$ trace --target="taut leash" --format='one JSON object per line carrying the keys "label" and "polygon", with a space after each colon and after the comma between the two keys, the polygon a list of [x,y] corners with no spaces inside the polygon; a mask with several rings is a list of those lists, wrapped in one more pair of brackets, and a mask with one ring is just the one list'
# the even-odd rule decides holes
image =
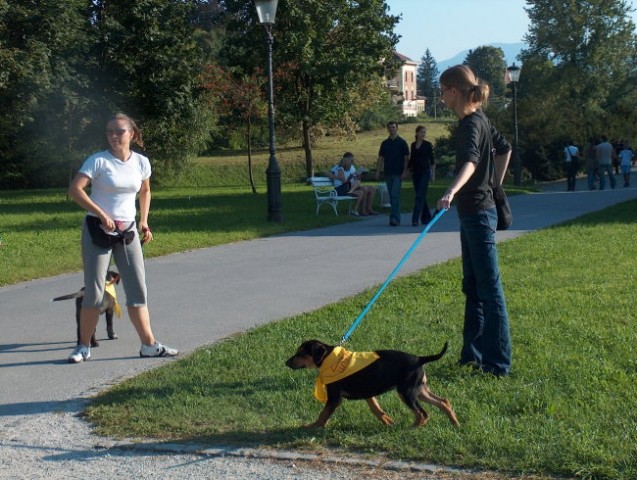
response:
{"label": "taut leash", "polygon": [[361,322],[367,313],[390,282],[395,276],[423,239],[431,228],[447,210],[443,209],[438,211],[437,211],[432,219],[426,226],[416,239],[412,245],[386,280],[359,315],[351,326],[346,332],[341,339],[340,345],[346,342]]}

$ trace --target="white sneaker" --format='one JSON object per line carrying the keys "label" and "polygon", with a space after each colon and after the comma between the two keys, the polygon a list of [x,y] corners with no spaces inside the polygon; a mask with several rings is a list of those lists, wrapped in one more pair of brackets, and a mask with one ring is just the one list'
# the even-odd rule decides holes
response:
{"label": "white sneaker", "polygon": [[149,345],[142,344],[140,351],[140,357],[155,357],[176,356],[179,350],[167,347],[156,341],[154,345],[149,346]]}
{"label": "white sneaker", "polygon": [[68,363],[80,363],[83,361],[88,360],[91,356],[90,351],[90,347],[85,346],[80,344],[81,345],[76,346],[72,353],[68,358]]}

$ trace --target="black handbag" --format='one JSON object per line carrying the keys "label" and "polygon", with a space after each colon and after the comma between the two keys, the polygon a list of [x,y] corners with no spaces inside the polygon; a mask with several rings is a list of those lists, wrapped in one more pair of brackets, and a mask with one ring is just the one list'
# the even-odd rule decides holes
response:
{"label": "black handbag", "polygon": [[511,226],[513,219],[510,203],[501,185],[497,185],[492,189],[498,217],[497,230],[506,230]]}
{"label": "black handbag", "polygon": [[495,156],[496,154],[495,149],[491,148],[491,157],[492,189],[492,193],[496,208],[498,219],[496,230],[506,230],[512,225],[513,217],[511,207],[508,199],[501,184],[498,181],[495,169]]}

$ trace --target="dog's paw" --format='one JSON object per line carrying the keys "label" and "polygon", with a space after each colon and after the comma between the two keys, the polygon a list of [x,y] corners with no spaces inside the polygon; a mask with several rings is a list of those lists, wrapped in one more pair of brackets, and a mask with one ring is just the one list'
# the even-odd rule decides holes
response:
{"label": "dog's paw", "polygon": [[109,332],[108,334],[108,338],[111,340],[118,339],[118,335],[117,334],[113,332]]}
{"label": "dog's paw", "polygon": [[387,415],[388,414],[383,414],[380,418],[379,416],[380,421],[385,425],[390,426],[394,425],[395,423],[392,418]]}

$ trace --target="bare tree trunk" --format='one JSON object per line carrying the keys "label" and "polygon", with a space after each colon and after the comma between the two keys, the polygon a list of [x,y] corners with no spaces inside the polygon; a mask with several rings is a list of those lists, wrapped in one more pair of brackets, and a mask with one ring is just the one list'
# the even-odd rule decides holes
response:
{"label": "bare tree trunk", "polygon": [[311,137],[310,131],[311,127],[309,120],[304,119],[302,123],[303,133],[303,145],[305,153],[306,165],[306,174],[308,178],[314,176],[314,170],[312,154]]}
{"label": "bare tree trunk", "polygon": [[253,195],[257,193],[256,187],[254,181],[252,163],[252,139],[251,135],[252,131],[251,119],[248,118],[247,130],[248,148],[248,170],[249,180]]}

